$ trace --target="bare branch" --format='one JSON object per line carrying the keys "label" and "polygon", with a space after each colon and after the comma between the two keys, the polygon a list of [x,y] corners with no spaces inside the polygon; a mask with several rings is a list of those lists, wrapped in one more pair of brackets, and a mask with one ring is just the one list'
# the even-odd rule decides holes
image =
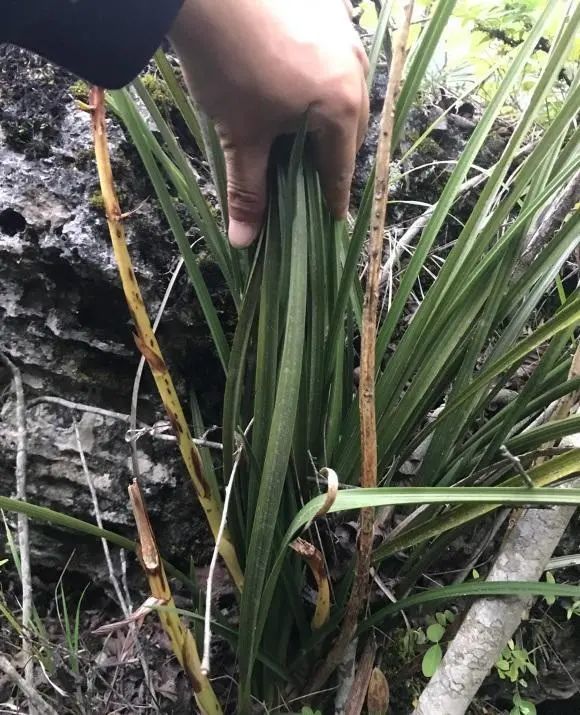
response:
{"label": "bare branch", "polygon": [[[132,416],[130,415],[92,405],[75,402],[61,397],[45,395],[29,401],[26,409],[30,409],[42,403],[55,404],[73,410],[95,414],[131,425]],[[140,426],[127,431],[126,439],[133,442],[142,436],[146,434],[159,439],[172,442],[176,441],[176,436],[164,433],[172,428],[168,421],[164,420],[151,425],[141,422],[136,422]],[[222,443],[208,440],[204,438],[192,438],[192,442],[198,446],[219,450],[223,449]]]}
{"label": "bare branch", "polygon": [[[520,624],[524,613],[532,603],[532,598],[481,599],[472,605],[436,672],[421,695],[414,715],[464,715],[488,673],[499,657],[506,643]],[[488,577],[487,581],[537,581],[542,575],[574,512],[575,507],[559,507],[550,509],[532,509],[521,511],[514,526],[508,533]],[[578,391],[560,399],[553,413],[553,420],[565,417],[580,396]],[[568,377],[571,379],[580,375],[580,343],[573,358]],[[562,488],[580,487],[580,478],[574,478]]]}
{"label": "bare branch", "polygon": [[[103,530],[103,523],[98,501],[98,499],[92,476],[88,468],[81,440],[77,421],[73,417],[73,424],[77,448],[80,458],[81,464],[90,492],[97,524]],[[118,580],[116,576],[110,553],[108,542],[103,537],[101,541],[110,580],[118,600],[120,606],[125,616],[129,616],[130,610],[126,602]]]}
{"label": "bare branch", "polygon": [[580,200],[580,170],[571,179],[568,184],[564,186],[554,200],[549,204],[547,209],[532,226],[525,239],[523,251],[520,261],[515,270],[515,276],[519,277],[527,267],[531,264],[542,249],[546,246],[563,223],[568,215]]}
{"label": "bare branch", "polygon": [[[377,485],[377,454],[375,398],[375,358],[380,269],[387,205],[390,165],[396,103],[400,90],[406,56],[407,42],[415,0],[407,0],[403,8],[403,20],[393,40],[393,59],[380,124],[380,130],[376,161],[376,172],[369,247],[369,262],[363,312],[362,345],[359,394],[361,433],[361,486],[369,488]],[[359,614],[367,600],[370,586],[370,560],[374,529],[374,508],[361,508],[357,559],[355,576],[340,633],[323,664],[313,678],[308,689],[312,691],[320,689],[334,671],[341,660],[346,647],[354,635]]]}
{"label": "bare branch", "polygon": [[[228,510],[236,473],[240,462],[243,451],[243,443],[240,443],[235,458],[231,474],[226,487],[221,521],[216,539],[208,574],[206,589],[205,614],[204,625],[204,644],[203,655],[201,665],[201,673],[206,676],[210,673],[211,625],[211,606],[214,574],[219,553],[220,545],[226,526]],[[253,423],[253,418],[244,432],[245,437],[251,428]]]}
{"label": "bare branch", "polygon": [[34,707],[38,715],[58,715],[57,711],[43,699],[39,692],[33,687],[27,683],[25,679],[21,677],[15,668],[5,656],[0,654],[0,669],[8,678],[12,682],[17,685],[27,698],[30,705]]}

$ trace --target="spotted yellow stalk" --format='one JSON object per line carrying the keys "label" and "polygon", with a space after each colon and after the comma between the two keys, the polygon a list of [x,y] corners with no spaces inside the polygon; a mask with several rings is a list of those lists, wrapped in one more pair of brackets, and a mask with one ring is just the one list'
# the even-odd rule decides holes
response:
{"label": "spotted yellow stalk", "polygon": [[[122,215],[115,191],[106,132],[104,90],[94,87],[91,92],[90,104],[96,160],[108,226],[127,304],[136,329],[135,342],[149,365],[159,393],[176,436],[181,454],[209,523],[214,539],[217,539],[221,518],[221,507],[204,476],[201,458],[194,443],[174,386],[149,319],[133,269],[126,242]],[[219,551],[237,587],[241,591],[243,584],[243,576],[230,535],[226,529],[220,541]]]}
{"label": "spotted yellow stalk", "polygon": [[171,643],[173,651],[190,680],[198,707],[204,715],[222,715],[222,709],[208,679],[202,672],[197,646],[190,630],[184,626],[175,609],[175,605],[153,533],[139,485],[136,481],[128,488],[139,537],[139,545],[138,554],[149,583],[151,594],[156,603],[164,607],[158,611],[161,623]]}

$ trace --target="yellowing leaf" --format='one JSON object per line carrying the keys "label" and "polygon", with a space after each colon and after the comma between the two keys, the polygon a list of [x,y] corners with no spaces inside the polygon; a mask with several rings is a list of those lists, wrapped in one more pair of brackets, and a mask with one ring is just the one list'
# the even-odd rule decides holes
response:
{"label": "yellowing leaf", "polygon": [[362,10],[360,17],[359,24],[363,29],[371,34],[375,32],[378,24],[378,15],[374,3],[370,0],[363,0],[358,7]]}

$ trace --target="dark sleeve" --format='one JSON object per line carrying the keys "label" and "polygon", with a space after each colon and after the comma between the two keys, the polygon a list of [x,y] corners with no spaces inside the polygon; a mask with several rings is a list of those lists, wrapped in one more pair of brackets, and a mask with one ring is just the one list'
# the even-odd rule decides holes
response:
{"label": "dark sleeve", "polygon": [[35,52],[75,73],[91,83],[107,88],[119,88],[133,79],[149,60],[170,28],[184,0],[0,0],[0,41],[18,45]]}

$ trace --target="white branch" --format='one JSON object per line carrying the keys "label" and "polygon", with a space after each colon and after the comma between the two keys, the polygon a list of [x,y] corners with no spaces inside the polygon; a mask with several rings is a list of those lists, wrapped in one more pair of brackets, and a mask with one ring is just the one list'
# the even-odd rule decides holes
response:
{"label": "white branch", "polygon": [[[531,598],[484,598],[474,603],[449,647],[441,664],[421,695],[413,715],[464,715],[482,683],[521,621],[532,602]],[[540,579],[548,561],[559,542],[574,512],[574,507],[558,507],[554,508],[528,510],[523,513],[505,539],[498,557],[488,576],[488,581],[536,581]],[[568,483],[565,487],[580,487],[580,479],[576,478]]]}
{"label": "white branch", "polygon": [[[405,232],[398,241],[394,241],[386,262],[381,269],[379,283],[382,288],[388,281],[392,282],[392,274],[395,264],[398,263],[403,253],[421,232],[428,222],[436,208],[437,204],[434,204],[428,207],[425,212],[418,217]],[[465,193],[485,181],[488,177],[488,173],[483,173],[465,181],[459,189],[458,194]]]}
{"label": "white branch", "polygon": [[[204,642],[203,655],[201,665],[201,671],[206,677],[210,671],[211,627],[211,606],[214,574],[222,538],[226,527],[228,510],[236,473],[241,459],[243,448],[243,443],[241,443],[236,452],[235,458],[230,477],[226,487],[221,521],[218,531],[207,578],[205,608],[204,627]],[[253,418],[244,432],[244,437],[249,432],[253,423]]]}
{"label": "white branch", "polygon": [[15,668],[5,656],[0,653],[0,669],[7,677],[11,681],[20,688],[20,689],[27,698],[30,706],[35,708],[38,715],[58,715],[55,709],[45,701],[39,693],[21,677]]}

